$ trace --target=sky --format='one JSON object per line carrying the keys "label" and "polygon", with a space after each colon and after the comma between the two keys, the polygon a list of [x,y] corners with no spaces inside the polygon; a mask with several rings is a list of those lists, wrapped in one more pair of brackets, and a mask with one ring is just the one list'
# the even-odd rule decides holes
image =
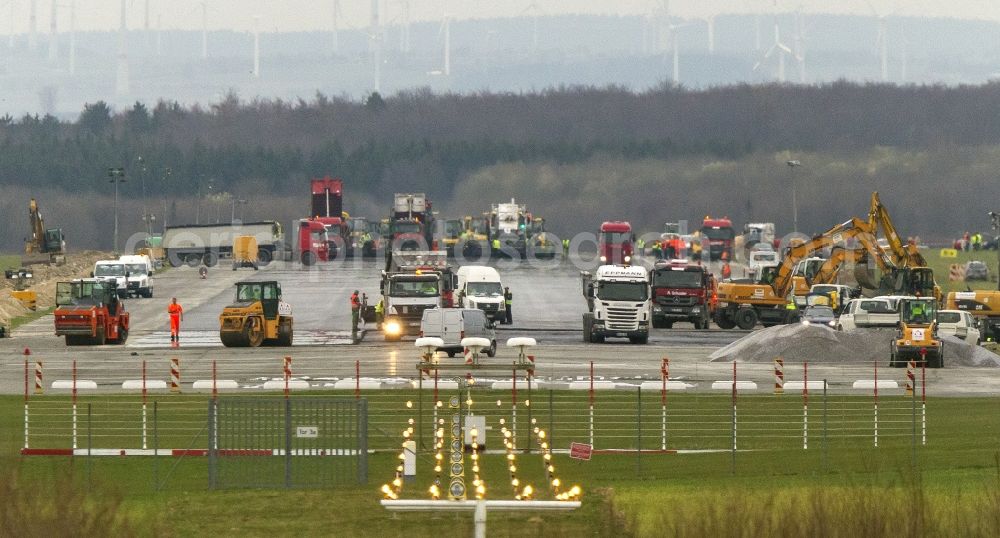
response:
{"label": "sky", "polygon": [[[992,0],[647,0],[378,0],[385,24],[398,24],[404,17],[404,7],[409,5],[410,21],[440,20],[446,15],[454,19],[528,16],[536,13],[541,16],[568,14],[634,15],[651,14],[666,2],[671,14],[683,18],[702,18],[717,14],[791,12],[866,15],[891,15],[913,17],[946,17],[1000,21],[1000,1]],[[128,27],[135,29],[144,29],[148,4],[150,28],[194,30],[202,27],[202,4],[207,27],[212,30],[252,31],[254,15],[261,15],[262,31],[278,32],[328,30],[333,27],[334,4],[339,5],[339,28],[362,28],[370,24],[372,0],[126,0]],[[70,4],[75,5],[75,26],[80,31],[117,29],[121,0],[33,0],[37,7],[37,31],[42,34],[49,33],[51,7],[58,4],[57,31],[64,32],[70,28]],[[31,0],[0,0],[0,35],[10,33],[23,34],[28,32]]]}

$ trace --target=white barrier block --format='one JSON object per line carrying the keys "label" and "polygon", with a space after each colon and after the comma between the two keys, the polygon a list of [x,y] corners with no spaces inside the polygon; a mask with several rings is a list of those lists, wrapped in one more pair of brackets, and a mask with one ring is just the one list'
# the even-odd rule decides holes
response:
{"label": "white barrier block", "polygon": [[[76,390],[96,390],[97,386],[96,382],[91,380],[76,380]],[[57,380],[52,382],[51,389],[73,389],[73,380]]]}
{"label": "white barrier block", "polygon": [[[783,386],[785,391],[804,391],[804,383],[801,381],[786,381]],[[821,379],[816,381],[808,381],[808,391],[822,391],[824,388],[824,383]]]}
{"label": "white barrier block", "polygon": [[[688,384],[680,381],[668,381],[666,387],[668,391],[672,391],[685,390],[696,386],[692,384]],[[663,389],[662,381],[645,381],[640,386],[643,391],[659,391]]]}
{"label": "white barrier block", "polygon": [[[505,381],[494,381],[491,385],[491,390],[512,390],[513,386],[513,382],[509,380]],[[528,388],[528,381],[518,379],[517,384],[517,388],[527,390]],[[532,379],[530,383],[531,385],[531,389],[537,390],[538,385],[536,380]]]}
{"label": "white barrier block", "polygon": [[[286,386],[284,380],[271,380],[264,383],[263,389],[268,390],[283,390]],[[288,383],[288,388],[298,390],[309,389],[310,385],[307,381],[299,379],[291,379]]]}
{"label": "white barrier block", "polygon": [[[852,388],[857,389],[870,390],[874,390],[876,386],[875,380],[858,380],[853,383]],[[896,389],[900,387],[897,382],[893,380],[878,380],[877,385],[877,389]]]}
{"label": "white barrier block", "polygon": [[[233,390],[238,389],[238,383],[234,380],[216,380],[215,385],[217,390]],[[212,380],[197,380],[192,383],[192,390],[212,390]]]}
{"label": "white barrier block", "polygon": [[[458,390],[458,385],[456,381],[448,380],[438,380],[438,390]],[[433,390],[434,386],[433,378],[429,380],[425,379],[423,383],[423,390]],[[418,388],[418,381],[410,381],[412,388]]]}
{"label": "white barrier block", "polygon": [[[757,390],[757,383],[750,381],[736,381],[736,391],[742,391]],[[712,383],[712,390],[733,390],[733,381],[716,381]]]}
{"label": "white barrier block", "polygon": [[361,378],[360,380],[350,379],[342,379],[334,383],[332,387],[336,390],[353,390],[357,388],[364,390],[377,390],[382,388],[382,384],[379,380],[370,378]]}
{"label": "white barrier block", "polygon": [[[616,388],[613,381],[595,380],[593,383],[594,390],[612,390]],[[574,381],[569,384],[569,390],[589,390],[591,387],[591,383],[588,379],[587,381]]]}
{"label": "white barrier block", "polygon": [[[127,380],[122,383],[122,390],[142,390],[143,386],[143,382],[140,378],[139,380]],[[147,390],[153,390],[166,389],[167,387],[166,381],[162,380],[146,380],[145,384]]]}

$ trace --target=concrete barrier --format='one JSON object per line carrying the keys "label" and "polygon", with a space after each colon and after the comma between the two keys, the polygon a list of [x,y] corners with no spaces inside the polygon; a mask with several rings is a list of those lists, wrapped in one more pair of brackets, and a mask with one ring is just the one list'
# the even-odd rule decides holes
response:
{"label": "concrete barrier", "polygon": [[[76,390],[95,390],[98,388],[96,382],[91,380],[76,380]],[[72,380],[57,380],[52,382],[51,389],[65,389],[70,390],[74,389]]]}
{"label": "concrete barrier", "polygon": [[[736,381],[736,391],[744,391],[757,390],[758,386],[755,382],[747,381]],[[712,390],[733,390],[733,381],[716,381],[712,383]]]}
{"label": "concrete barrier", "polygon": [[[238,383],[234,380],[215,380],[215,388],[218,390],[234,390],[239,388]],[[192,383],[192,390],[212,390],[213,386],[212,380],[197,380]]]}
{"label": "concrete barrier", "polygon": [[[802,392],[804,389],[804,383],[801,381],[786,381],[783,386],[785,391],[797,391]],[[816,381],[808,381],[808,391],[822,391],[824,387],[824,383],[821,379]]]}
{"label": "concrete barrier", "polygon": [[[858,380],[853,383],[852,388],[857,389],[870,390],[874,390],[876,386],[875,380]],[[877,385],[877,389],[898,389],[899,387],[898,383],[893,380],[878,380]]]}
{"label": "concrete barrier", "polygon": [[[616,384],[612,381],[596,380],[593,383],[593,390],[612,390],[616,388]],[[569,383],[569,390],[589,390],[591,387],[591,383],[588,379],[584,381],[573,381]]]}
{"label": "concrete barrier", "polygon": [[[122,384],[122,390],[143,390],[143,382],[140,378],[139,380],[125,380]],[[167,389],[167,383],[163,380],[146,380],[145,387],[148,390],[163,390]]]}
{"label": "concrete barrier", "polygon": [[343,379],[336,381],[333,385],[334,390],[352,390],[359,388],[362,390],[378,390],[382,388],[382,382],[376,379],[366,378],[361,378],[360,380],[352,379]]}
{"label": "concrete barrier", "polygon": [[[689,388],[693,388],[697,385],[689,384],[679,381],[668,381],[666,387],[667,391],[679,391],[686,390]],[[645,381],[640,386],[643,391],[659,391],[663,389],[662,381]]]}
{"label": "concrete barrier", "polygon": [[[310,388],[309,382],[301,379],[290,379],[287,386],[291,390],[305,390]],[[284,380],[271,380],[264,383],[263,389],[268,390],[283,390],[286,386]]]}
{"label": "concrete barrier", "polygon": [[[439,380],[437,386],[439,391],[448,390],[458,390],[458,384],[456,381],[448,380]],[[423,382],[423,390],[434,390],[434,384],[433,379],[425,379]],[[416,380],[410,382],[413,389],[414,388],[418,388],[419,384]]]}

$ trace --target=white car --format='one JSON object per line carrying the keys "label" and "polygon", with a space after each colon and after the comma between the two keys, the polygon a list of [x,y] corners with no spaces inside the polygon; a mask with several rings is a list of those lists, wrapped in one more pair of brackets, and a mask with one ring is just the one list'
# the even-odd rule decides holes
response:
{"label": "white car", "polygon": [[938,312],[938,332],[942,335],[950,335],[962,339],[971,344],[978,344],[981,340],[981,333],[975,318],[969,312],[957,310],[942,310]]}
{"label": "white car", "polygon": [[848,331],[860,328],[895,327],[899,319],[897,307],[898,299],[894,301],[886,297],[879,297],[875,298],[864,298],[854,299],[849,302],[838,319],[836,329]]}

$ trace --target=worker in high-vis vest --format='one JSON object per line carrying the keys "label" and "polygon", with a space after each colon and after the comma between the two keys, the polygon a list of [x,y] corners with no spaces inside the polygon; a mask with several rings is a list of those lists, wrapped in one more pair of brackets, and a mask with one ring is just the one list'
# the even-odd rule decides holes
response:
{"label": "worker in high-vis vest", "polygon": [[505,287],[504,290],[505,316],[505,321],[508,325],[512,324],[512,294],[509,289],[509,287]]}
{"label": "worker in high-vis vest", "polygon": [[177,302],[177,298],[172,298],[171,304],[169,305],[167,310],[169,317],[171,342],[174,343],[179,342],[179,334],[180,324],[183,319],[183,308]]}

